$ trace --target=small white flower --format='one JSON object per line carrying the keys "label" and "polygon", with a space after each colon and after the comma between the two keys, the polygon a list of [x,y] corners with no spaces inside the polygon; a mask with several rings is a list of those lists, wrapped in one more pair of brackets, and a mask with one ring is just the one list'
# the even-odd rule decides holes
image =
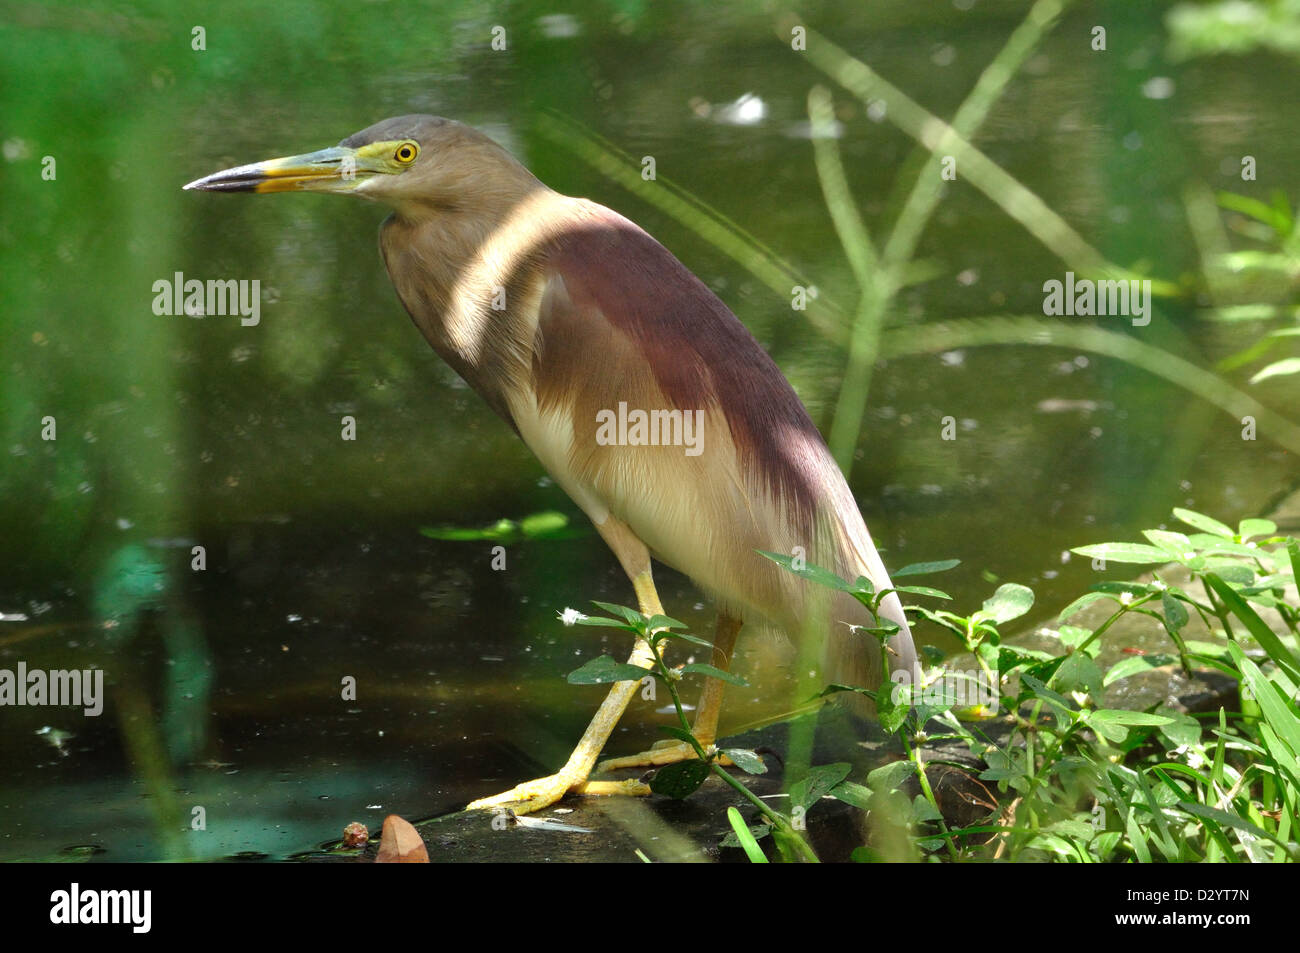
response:
{"label": "small white flower", "polygon": [[565,626],[572,626],[586,619],[587,616],[575,609],[566,607],[563,611],[557,614],[558,618]]}
{"label": "small white flower", "polygon": [[1119,600],[1121,604],[1126,606],[1131,604],[1133,600],[1133,593],[1126,591],[1119,594]]}

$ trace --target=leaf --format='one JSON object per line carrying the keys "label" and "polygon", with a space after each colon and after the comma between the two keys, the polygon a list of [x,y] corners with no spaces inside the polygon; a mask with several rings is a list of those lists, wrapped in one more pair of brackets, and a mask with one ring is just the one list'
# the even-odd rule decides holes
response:
{"label": "leaf", "polygon": [[1031,849],[1041,850],[1058,856],[1064,859],[1072,858],[1076,856],[1075,848],[1067,839],[1051,834],[1038,834],[1030,839],[1026,846]]}
{"label": "leaf", "polygon": [[759,755],[754,750],[739,748],[723,749],[722,753],[731,759],[737,767],[751,775],[760,775],[767,773],[767,766]]}
{"label": "leaf", "polygon": [[1292,785],[1300,784],[1300,761],[1289,749],[1268,723],[1264,722],[1259,725],[1260,736],[1268,753],[1277,763],[1281,769],[1290,775]]}
{"label": "leaf", "polygon": [[1060,694],[1048,688],[1044,684],[1028,674],[1021,674],[1020,681],[1030,689],[1032,693],[1045,701],[1052,709],[1057,718],[1058,725],[1063,726],[1073,721],[1078,715],[1077,710]]}
{"label": "leaf", "polygon": [[[1216,196],[1216,201],[1220,207],[1251,217],[1267,225],[1283,236],[1290,231],[1289,216],[1284,209],[1279,209],[1255,198],[1221,190]],[[1226,16],[1228,12],[1224,11],[1221,15]]]}
{"label": "leaf", "polygon": [[806,776],[788,788],[792,807],[803,807],[806,811],[836,786],[846,779],[852,768],[849,763],[836,763],[810,768]]}
{"label": "leaf", "polygon": [[640,680],[651,673],[648,670],[637,666],[618,662],[610,656],[603,655],[589,661],[567,676],[567,683],[576,685],[593,684],[604,684],[614,682]]}
{"label": "leaf", "polygon": [[1149,545],[1133,543],[1104,543],[1074,548],[1070,551],[1088,558],[1098,558],[1111,562],[1135,564],[1158,564],[1170,562],[1170,556],[1165,550]]}
{"label": "leaf", "polygon": [[1186,509],[1174,508],[1173,515],[1183,522],[1195,528],[1219,537],[1232,540],[1234,536],[1233,531],[1226,525],[1206,515]]}
{"label": "leaf", "polygon": [[[664,630],[677,628],[682,629],[687,629],[687,624],[661,614],[657,614],[650,617],[647,621],[647,630],[652,631],[658,629]],[[675,632],[671,634],[673,638],[677,638],[681,635]]]}
{"label": "leaf", "polygon": [[418,530],[422,536],[445,541],[493,541],[508,544],[517,542],[523,539],[548,540],[559,540],[576,538],[588,535],[589,530],[570,525],[570,518],[562,513],[554,511],[544,511],[523,517],[519,522],[503,518],[485,527],[473,528],[454,526],[422,527]]}
{"label": "leaf", "polygon": [[1129,728],[1146,727],[1160,727],[1174,723],[1173,719],[1165,716],[1119,709],[1100,709],[1086,713],[1085,718],[1086,724],[1103,737],[1115,743],[1122,743],[1127,736]]}
{"label": "leaf", "polygon": [[1200,657],[1210,660],[1230,664],[1232,659],[1225,644],[1214,643],[1197,640],[1187,640],[1186,645],[1189,655]]}
{"label": "leaf", "polygon": [[645,621],[645,617],[637,611],[625,606],[593,600],[593,604],[606,611],[622,618],[628,623],[632,625],[640,625]]}
{"label": "leaf", "polygon": [[876,692],[872,690],[859,687],[834,683],[826,686],[815,698],[821,698],[843,692],[852,692],[863,695],[868,698],[875,700],[877,696]]}
{"label": "leaf", "polygon": [[899,760],[870,771],[867,777],[867,786],[872,792],[889,793],[899,789],[910,778],[916,774],[917,768],[916,764],[910,760]]}
{"label": "leaf", "polygon": [[1238,534],[1244,542],[1255,536],[1272,536],[1278,531],[1275,523],[1266,519],[1243,519],[1239,524]]}
{"label": "leaf", "polygon": [[1057,632],[1058,637],[1062,644],[1072,650],[1085,642],[1093,633],[1093,629],[1067,625],[1063,625]]}
{"label": "leaf", "polygon": [[897,592],[918,595],[947,600],[951,600],[952,596],[940,590],[928,587],[920,586],[896,586],[893,590]]}
{"label": "leaf", "polygon": [[679,726],[673,725],[659,725],[660,730],[674,738],[685,743],[694,749],[697,743],[691,732]]}
{"label": "leaf", "polygon": [[1098,591],[1086,593],[1073,601],[1061,611],[1058,617],[1058,621],[1063,622],[1068,618],[1089,605],[1099,600],[1113,598],[1106,593]]}
{"label": "leaf", "polygon": [[748,687],[749,683],[743,678],[735,674],[704,663],[692,663],[684,666],[681,670],[683,674],[699,673],[736,686]]}
{"label": "leaf", "polygon": [[1292,357],[1277,361],[1266,366],[1251,377],[1249,383],[1254,384],[1270,378],[1300,373],[1300,358]]}
{"label": "leaf", "polygon": [[1066,818],[1046,826],[1047,830],[1085,842],[1090,841],[1095,832],[1092,822],[1076,818]]}
{"label": "leaf", "polygon": [[996,666],[999,675],[1005,675],[1017,667],[1034,662],[1049,661],[1057,657],[1048,652],[1015,645],[1002,645],[997,647]]}
{"label": "leaf", "polygon": [[[727,817],[734,834],[723,840],[723,846],[733,846],[728,842],[733,835],[736,842],[735,846],[741,847],[751,863],[769,863],[755,837],[756,830],[746,826],[740,813],[735,807],[728,807]],[[764,823],[763,827],[770,831],[770,826]]]}
{"label": "leaf", "polygon": [[601,616],[584,616],[574,620],[574,624],[583,626],[604,627],[616,628],[621,630],[634,632],[638,631],[636,627],[623,621]]}
{"label": "leaf", "polygon": [[1162,606],[1167,627],[1175,633],[1184,627],[1188,621],[1188,614],[1182,602],[1174,597],[1172,593],[1167,590],[1162,594]]}
{"label": "leaf", "polygon": [[961,564],[959,558],[939,561],[916,563],[905,566],[890,573],[891,580],[906,576],[927,574],[947,571]]}
{"label": "leaf", "polygon": [[1126,828],[1133,851],[1140,863],[1151,863],[1151,853],[1136,816],[1136,811],[1129,811],[1126,822]]}
{"label": "leaf", "polygon": [[882,641],[886,641],[900,630],[900,626],[889,619],[881,619],[882,625],[873,627],[869,626],[851,626],[852,631],[875,636]]}
{"label": "leaf", "polygon": [[1238,563],[1219,560],[1208,561],[1206,569],[1212,569],[1223,581],[1240,586],[1249,586],[1254,582],[1255,578],[1253,571],[1248,566]]}
{"label": "leaf", "polygon": [[711,771],[711,765],[698,759],[690,759],[665,766],[657,771],[650,783],[651,790],[657,794],[680,800],[690,796],[704,783]]}
{"label": "leaf", "polygon": [[1103,687],[1107,687],[1113,683],[1141,672],[1148,671],[1172,664],[1177,661],[1176,657],[1163,654],[1140,656],[1128,656],[1109,668],[1106,672],[1103,681]]}
{"label": "leaf", "polygon": [[850,589],[853,595],[861,602],[865,605],[869,605],[870,599],[875,593],[875,586],[866,576],[858,576]]}
{"label": "leaf", "polygon": [[[876,694],[876,713],[881,729],[888,734],[894,734],[902,727],[911,711],[910,703],[911,686],[900,689],[896,689],[888,693],[880,692]],[[896,691],[901,697],[900,702],[895,702],[894,697]]]}
{"label": "leaf", "polygon": [[942,815],[923,795],[919,794],[913,798],[910,812],[912,821],[918,823],[935,820],[942,820]]}
{"label": "leaf", "polygon": [[1028,665],[1024,667],[1021,673],[1023,677],[1030,677],[1039,681],[1045,685],[1050,684],[1057,672],[1071,655],[1049,657],[1047,661]]}
{"label": "leaf", "polygon": [[760,554],[770,559],[789,571],[811,581],[829,588],[841,591],[850,591],[852,587],[844,580],[835,574],[824,568],[810,564],[806,564],[801,568],[795,568],[793,557],[775,553],[759,550]]}
{"label": "leaf", "polygon": [[1144,712],[1121,709],[1098,709],[1088,713],[1087,720],[1090,724],[1100,721],[1110,724],[1130,726],[1163,726],[1171,723],[1173,719],[1167,716]]}
{"label": "leaf", "polygon": [[1007,583],[1000,586],[990,598],[985,601],[981,610],[975,616],[993,620],[998,625],[1020,617],[1027,613],[1033,605],[1034,597],[1032,590],[1020,584]]}
{"label": "leaf", "polygon": [[1236,815],[1220,809],[1197,803],[1183,801],[1178,804],[1179,808],[1198,817],[1245,832],[1253,836],[1265,839],[1281,846],[1289,852],[1294,852],[1294,846],[1280,839],[1277,835],[1244,820]]}
{"label": "leaf", "polygon": [[1190,541],[1186,535],[1179,533],[1161,530],[1146,530],[1142,533],[1150,541],[1176,559],[1181,560],[1190,556],[1192,547]]}
{"label": "leaf", "polygon": [[1201,726],[1199,721],[1191,715],[1168,708],[1162,707],[1158,709],[1156,713],[1166,715],[1172,719],[1172,723],[1159,728],[1158,733],[1167,745],[1172,748],[1194,745],[1200,742],[1201,734]]}
{"label": "leaf", "polygon": [[1228,584],[1213,573],[1207,573],[1204,577],[1205,583],[1212,588],[1230,612],[1242,621],[1255,639],[1265,650],[1273,661],[1286,672],[1294,680],[1300,679],[1300,662],[1269,627]]}
{"label": "leaf", "polygon": [[523,518],[519,523],[519,528],[525,537],[532,539],[547,540],[566,539],[581,535],[585,535],[582,530],[571,527],[569,517],[557,511],[543,511]]}
{"label": "leaf", "polygon": [[433,527],[423,527],[419,529],[420,534],[429,538],[445,541],[486,541],[511,542],[519,539],[518,526],[514,521],[502,518],[495,523],[483,528],[472,528],[451,526]]}
{"label": "leaf", "polygon": [[1265,554],[1258,548],[1231,540],[1223,540],[1218,537],[1197,533],[1190,538],[1193,545],[1208,556],[1225,554],[1241,556],[1251,559],[1259,558]]}
{"label": "leaf", "polygon": [[1112,594],[1122,594],[1127,593],[1134,596],[1145,595],[1156,589],[1155,583],[1136,583],[1128,582],[1108,581],[1094,584],[1091,589],[1099,593]]}
{"label": "leaf", "polygon": [[1264,719],[1290,749],[1293,757],[1300,755],[1300,722],[1294,704],[1289,704],[1273,682],[1267,679],[1256,665],[1246,657],[1240,646],[1235,643],[1229,643],[1228,648],[1246,686],[1259,704]]}
{"label": "leaf", "polygon": [[702,647],[712,649],[712,643],[702,638],[683,632],[666,633],[667,637]]}
{"label": "leaf", "polygon": [[1085,691],[1095,696],[1100,694],[1102,683],[1102,674],[1096,662],[1084,653],[1076,652],[1068,656],[1057,670],[1053,679],[1053,684],[1062,691]]}
{"label": "leaf", "polygon": [[832,788],[829,795],[845,803],[863,810],[870,810],[871,788],[846,780]]}
{"label": "leaf", "polygon": [[422,838],[413,826],[398,815],[393,814],[386,817],[383,823],[380,845],[375,863],[429,863],[428,853]]}

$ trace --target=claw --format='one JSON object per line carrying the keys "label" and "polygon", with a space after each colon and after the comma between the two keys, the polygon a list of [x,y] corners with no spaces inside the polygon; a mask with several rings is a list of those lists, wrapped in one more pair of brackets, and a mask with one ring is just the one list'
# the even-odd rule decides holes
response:
{"label": "claw", "polygon": [[500,806],[510,806],[516,814],[529,814],[546,808],[562,799],[575,784],[573,780],[560,775],[554,775],[523,783],[504,793],[474,801],[467,808],[471,810],[493,808]]}
{"label": "claw", "polygon": [[651,793],[648,785],[636,780],[622,781],[576,781],[561,775],[553,775],[521,784],[510,790],[494,796],[477,800],[468,805],[467,810],[491,809],[506,806],[516,815],[526,815],[540,811],[556,803],[570,793],[588,796],[647,796]]}
{"label": "claw", "polygon": [[[642,767],[660,767],[678,762],[697,758],[695,751],[691,746],[683,742],[668,741],[656,743],[651,749],[634,755],[606,760],[598,765],[595,771],[603,772]],[[716,760],[722,766],[729,766],[734,763],[724,755],[719,755]],[[711,746],[705,744],[706,750]]]}

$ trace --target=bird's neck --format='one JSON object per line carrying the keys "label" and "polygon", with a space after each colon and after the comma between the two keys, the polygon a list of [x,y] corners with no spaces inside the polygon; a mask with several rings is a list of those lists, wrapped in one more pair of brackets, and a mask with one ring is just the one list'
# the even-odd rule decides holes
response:
{"label": "bird's neck", "polygon": [[531,361],[546,245],[563,223],[578,213],[578,203],[538,184],[486,209],[426,208],[416,217],[399,211],[386,222],[381,233],[381,249],[398,296],[429,344],[508,421],[508,395],[527,381]]}

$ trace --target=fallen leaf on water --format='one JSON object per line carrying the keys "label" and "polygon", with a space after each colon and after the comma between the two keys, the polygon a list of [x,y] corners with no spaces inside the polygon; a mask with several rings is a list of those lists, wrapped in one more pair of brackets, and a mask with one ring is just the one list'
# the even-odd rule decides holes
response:
{"label": "fallen leaf on water", "polygon": [[424,842],[413,826],[402,818],[394,814],[385,818],[383,825],[379,850],[376,859],[376,863],[430,863]]}

